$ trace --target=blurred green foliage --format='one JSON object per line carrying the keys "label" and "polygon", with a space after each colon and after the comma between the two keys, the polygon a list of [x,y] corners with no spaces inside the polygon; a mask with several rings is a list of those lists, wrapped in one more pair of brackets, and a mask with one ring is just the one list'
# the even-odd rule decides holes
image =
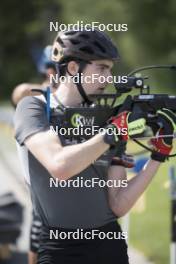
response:
{"label": "blurred green foliage", "polygon": [[12,90],[17,83],[25,82],[31,80],[36,74],[36,67],[32,58],[31,54],[31,50],[34,45],[42,46],[42,47],[48,44],[49,34],[48,24],[51,19],[52,21],[54,14],[58,19],[58,15],[60,11],[60,5],[57,1],[53,0],[48,1],[36,0],[38,1],[32,0],[21,1],[15,0],[12,1],[8,0],[4,0],[0,2],[0,38],[1,42],[0,49],[0,92],[1,90],[0,98],[9,96]]}
{"label": "blurred green foliage", "polygon": [[144,195],[145,203],[145,210],[141,212],[137,212],[133,210],[130,216],[130,232],[129,236],[131,245],[136,248],[143,252],[146,257],[153,263],[158,264],[164,264],[169,263],[170,245],[171,236],[170,231],[170,226],[171,220],[170,209],[171,203],[170,205],[169,182],[169,176],[168,178],[169,167],[175,165],[175,158],[169,162],[161,167],[151,184],[147,190]]}
{"label": "blurred green foliage", "polygon": [[[141,251],[147,258],[151,263],[158,264],[164,264],[169,263],[170,251],[171,231],[171,216],[170,177],[170,166],[175,167],[176,158],[171,158],[168,162],[162,164],[154,178],[149,186],[140,199],[132,209],[130,213],[129,222],[129,244],[134,247]],[[128,153],[139,153],[143,149],[131,140],[128,145]],[[146,153],[146,154],[138,156],[134,156],[136,161],[140,159],[149,158],[150,153]],[[176,145],[175,141],[173,150],[172,154],[175,153]],[[136,175],[130,169],[128,176],[131,174]],[[147,144],[147,140],[142,143]]]}
{"label": "blurred green foliage", "polygon": [[[13,0],[2,0],[0,4],[0,37],[1,41],[0,52],[0,83],[1,99],[9,96],[14,86],[18,83],[29,81],[33,81],[35,76],[37,76],[35,65],[31,55],[31,50],[36,44],[42,47],[52,42],[55,32],[49,32],[49,21],[64,23],[75,23],[82,20],[85,23],[95,21],[106,24],[111,23],[128,23],[128,32],[113,32],[110,34],[117,44],[121,54],[122,60],[121,64],[116,67],[117,72],[124,74],[138,66],[161,63],[166,64],[170,64],[176,62],[176,47],[175,43],[176,37],[175,24],[176,2],[173,0],[163,1],[165,0],[136,0],[132,1],[120,0],[111,0],[107,1],[99,0],[78,0],[74,1],[70,0],[52,0],[48,1],[36,0],[27,0],[23,1]],[[165,74],[161,73],[155,75],[159,86],[175,88],[176,78],[175,74]]]}

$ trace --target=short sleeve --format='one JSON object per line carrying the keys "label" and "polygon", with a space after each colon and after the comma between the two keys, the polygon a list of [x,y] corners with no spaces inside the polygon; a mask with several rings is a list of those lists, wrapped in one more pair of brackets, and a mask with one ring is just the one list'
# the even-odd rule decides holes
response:
{"label": "short sleeve", "polygon": [[15,137],[17,141],[20,145],[23,145],[25,140],[30,136],[39,132],[45,131],[49,130],[49,123],[47,119],[46,110],[46,103],[37,98],[32,96],[28,96],[28,97],[23,98],[19,103],[16,109],[14,121],[15,133]]}

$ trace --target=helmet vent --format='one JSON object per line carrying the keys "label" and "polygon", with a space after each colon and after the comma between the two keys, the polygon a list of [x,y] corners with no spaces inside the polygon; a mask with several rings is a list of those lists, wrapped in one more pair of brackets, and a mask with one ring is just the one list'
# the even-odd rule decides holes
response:
{"label": "helmet vent", "polygon": [[63,47],[65,47],[64,43],[61,39],[61,38],[58,37],[56,41]]}
{"label": "helmet vent", "polygon": [[76,31],[68,31],[63,33],[66,35],[74,35],[78,32]]}
{"label": "helmet vent", "polygon": [[93,54],[94,52],[91,48],[86,46],[87,47],[83,47],[79,49],[84,52],[89,54]]}
{"label": "helmet vent", "polygon": [[75,44],[80,44],[80,41],[75,39],[70,39],[70,41],[71,43],[77,45]]}
{"label": "helmet vent", "polygon": [[80,38],[81,37],[85,39],[89,39],[89,36],[85,34],[80,34]]}
{"label": "helmet vent", "polygon": [[53,53],[54,53],[55,56],[59,55],[58,54],[58,50],[55,48]]}
{"label": "helmet vent", "polygon": [[100,42],[94,41],[94,45],[98,47],[101,51],[101,52],[105,53],[106,52],[105,48],[99,43]]}

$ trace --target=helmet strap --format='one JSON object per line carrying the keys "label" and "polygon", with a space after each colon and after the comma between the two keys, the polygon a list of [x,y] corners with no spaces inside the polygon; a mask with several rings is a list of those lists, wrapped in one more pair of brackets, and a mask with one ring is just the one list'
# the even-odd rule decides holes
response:
{"label": "helmet strap", "polygon": [[[78,81],[79,80],[77,84],[76,82],[76,86],[78,90],[78,91],[83,99],[85,100],[83,101],[89,105],[93,104],[92,103],[92,101],[90,101],[82,85],[81,80],[81,74],[83,71],[85,67],[88,62],[86,61],[81,61],[83,60],[79,61],[78,60],[79,65],[79,69],[78,71],[79,77]],[[62,66],[58,63],[55,64],[57,74],[60,76],[60,66]],[[67,70],[68,74],[72,76],[69,72],[67,68]]]}
{"label": "helmet strap", "polygon": [[83,87],[81,81],[81,77],[80,79],[81,75],[81,72],[82,74],[84,67],[85,69],[86,63],[87,62],[81,61],[80,61],[79,65],[79,69],[78,73],[79,75],[79,79],[78,83],[76,83],[77,88],[80,94],[84,100],[86,104],[87,103],[89,105],[93,104],[92,103],[92,101],[90,101]]}
{"label": "helmet strap", "polygon": [[55,63],[56,72],[58,75],[59,78],[60,76],[60,64],[59,63]]}

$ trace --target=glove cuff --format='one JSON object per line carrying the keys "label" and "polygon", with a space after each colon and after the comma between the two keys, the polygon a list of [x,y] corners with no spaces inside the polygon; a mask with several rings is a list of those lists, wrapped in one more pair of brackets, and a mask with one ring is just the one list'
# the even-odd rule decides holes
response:
{"label": "glove cuff", "polygon": [[107,126],[106,129],[106,133],[104,135],[103,139],[105,143],[110,145],[113,146],[117,146],[119,143],[120,135],[119,137],[118,130],[115,125],[111,124]]}
{"label": "glove cuff", "polygon": [[166,162],[164,161],[168,160],[168,155],[165,155],[155,151],[153,153],[152,151],[151,158],[153,160],[155,160],[161,162]]}
{"label": "glove cuff", "polygon": [[126,168],[133,168],[135,165],[133,157],[134,156],[128,155],[124,153],[121,157],[113,157],[111,164],[112,166],[114,165],[118,165],[122,166]]}

